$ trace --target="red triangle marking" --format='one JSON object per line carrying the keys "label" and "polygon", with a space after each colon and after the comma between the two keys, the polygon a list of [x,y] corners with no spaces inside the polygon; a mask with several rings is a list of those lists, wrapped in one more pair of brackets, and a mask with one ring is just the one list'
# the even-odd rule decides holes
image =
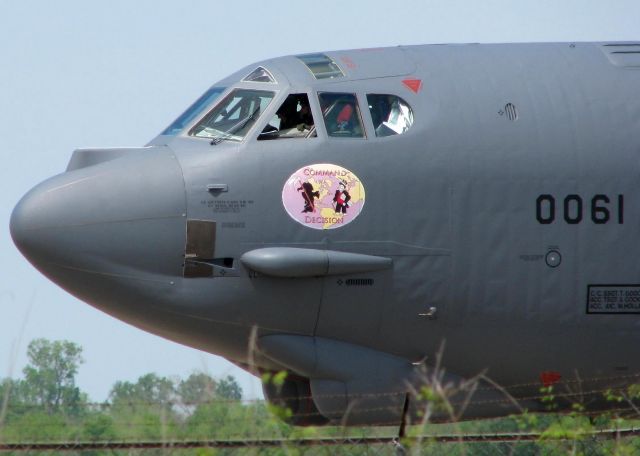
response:
{"label": "red triangle marking", "polygon": [[540,374],[540,379],[544,387],[548,387],[553,385],[557,383],[561,378],[561,374],[557,372],[551,371],[545,371]]}
{"label": "red triangle marking", "polygon": [[422,86],[422,82],[420,79],[416,79],[410,78],[412,79],[406,79],[401,82],[408,88],[415,93],[417,93],[421,90]]}

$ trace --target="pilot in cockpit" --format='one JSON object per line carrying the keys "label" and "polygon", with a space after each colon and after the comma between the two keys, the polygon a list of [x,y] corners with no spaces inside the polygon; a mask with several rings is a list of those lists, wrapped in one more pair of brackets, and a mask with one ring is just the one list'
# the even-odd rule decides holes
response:
{"label": "pilot in cockpit", "polygon": [[273,118],[265,128],[261,134],[260,139],[270,139],[290,137],[306,137],[313,132],[314,122],[309,103],[308,98],[306,94],[290,94],[278,110]]}
{"label": "pilot in cockpit", "polygon": [[280,131],[286,130],[290,130],[294,128],[301,132],[305,130],[309,131],[313,125],[313,118],[311,114],[309,103],[306,95],[302,96],[295,96],[293,95],[288,97],[276,114],[280,119]]}
{"label": "pilot in cockpit", "polygon": [[314,123],[309,104],[305,96],[304,98],[299,101],[296,112],[294,117],[296,121],[296,127],[298,131],[311,130]]}

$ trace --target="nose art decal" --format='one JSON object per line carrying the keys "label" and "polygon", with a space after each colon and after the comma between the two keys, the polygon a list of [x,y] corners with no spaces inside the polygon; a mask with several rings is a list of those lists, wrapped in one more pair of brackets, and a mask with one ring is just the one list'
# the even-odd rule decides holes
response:
{"label": "nose art decal", "polygon": [[350,170],[334,164],[313,164],[300,168],[287,179],[282,192],[282,200],[287,213],[300,224],[313,229],[334,229],[346,225],[358,217],[365,203],[365,190],[359,178]]}

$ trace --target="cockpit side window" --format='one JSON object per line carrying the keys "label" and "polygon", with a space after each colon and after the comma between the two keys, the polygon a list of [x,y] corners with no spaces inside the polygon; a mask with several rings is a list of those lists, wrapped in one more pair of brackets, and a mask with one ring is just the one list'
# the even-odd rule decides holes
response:
{"label": "cockpit side window", "polygon": [[402,134],[408,130],[412,125],[414,120],[413,111],[407,102],[398,96],[385,94],[367,94],[367,100],[376,135],[378,137],[382,137]]}
{"label": "cockpit side window", "polygon": [[241,141],[273,99],[275,92],[267,91],[243,89],[235,89],[208,113],[196,126],[192,128],[189,134],[196,137],[210,138],[216,141],[228,140]]}
{"label": "cockpit side window", "polygon": [[160,134],[165,135],[169,135],[174,136],[183,130],[185,126],[202,113],[203,110],[226,89],[223,87],[211,87],[168,127]]}
{"label": "cockpit side window", "polygon": [[365,138],[361,115],[357,101],[356,95],[348,93],[331,93],[326,92],[318,94],[328,136],[336,137],[357,138]]}
{"label": "cockpit side window", "polygon": [[301,94],[290,94],[283,103],[273,117],[265,127],[257,139],[259,140],[294,138],[303,138],[316,137],[317,135],[307,93]]}

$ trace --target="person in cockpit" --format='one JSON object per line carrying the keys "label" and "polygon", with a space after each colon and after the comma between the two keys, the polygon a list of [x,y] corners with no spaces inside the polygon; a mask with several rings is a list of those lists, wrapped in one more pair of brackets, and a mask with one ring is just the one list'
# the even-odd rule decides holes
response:
{"label": "person in cockpit", "polygon": [[260,139],[271,139],[291,137],[306,137],[311,134],[314,126],[314,122],[309,103],[308,98],[305,94],[290,94],[277,111],[274,117],[263,130]]}
{"label": "person in cockpit", "polygon": [[295,128],[299,131],[310,130],[313,125],[313,118],[311,114],[310,107],[306,96],[297,98],[290,97],[279,110],[277,114],[280,118],[281,121],[280,126],[281,131]]}

